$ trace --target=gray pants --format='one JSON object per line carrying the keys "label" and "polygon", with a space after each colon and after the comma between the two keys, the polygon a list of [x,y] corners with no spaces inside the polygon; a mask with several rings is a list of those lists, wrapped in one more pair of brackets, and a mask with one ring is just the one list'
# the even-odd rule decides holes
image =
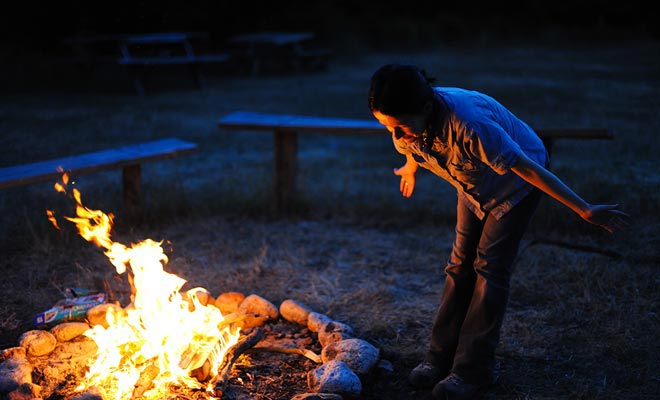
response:
{"label": "gray pants", "polygon": [[494,353],[499,341],[501,327],[508,299],[510,280],[520,241],[539,202],[542,193],[535,189],[512,209],[498,220],[489,214],[481,221],[459,200],[458,204],[455,241],[446,269],[446,278],[441,302],[435,319],[427,361],[456,374],[467,382],[484,385],[493,379]]}

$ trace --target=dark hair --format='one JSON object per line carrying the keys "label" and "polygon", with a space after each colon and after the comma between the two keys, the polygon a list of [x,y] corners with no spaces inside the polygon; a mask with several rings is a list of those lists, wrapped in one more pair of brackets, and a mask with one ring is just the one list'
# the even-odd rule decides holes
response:
{"label": "dark hair", "polygon": [[435,79],[429,78],[424,70],[414,65],[389,64],[381,67],[373,74],[368,97],[368,106],[372,112],[377,111],[390,116],[405,114],[412,114],[421,112],[424,106],[434,95],[433,84]]}

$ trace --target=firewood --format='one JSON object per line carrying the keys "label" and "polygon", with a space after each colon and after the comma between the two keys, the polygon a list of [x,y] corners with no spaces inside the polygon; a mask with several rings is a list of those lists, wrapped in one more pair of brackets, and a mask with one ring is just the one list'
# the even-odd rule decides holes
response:
{"label": "firewood", "polygon": [[210,354],[211,350],[203,348],[195,348],[195,346],[189,346],[184,352],[181,357],[179,363],[179,367],[183,369],[188,369],[193,370],[201,367],[208,358]]}
{"label": "firewood", "polygon": [[151,388],[154,379],[159,375],[160,371],[158,366],[151,364],[147,366],[138,379],[135,384],[135,388],[132,395],[131,399],[137,399],[141,398],[145,391]]}
{"label": "firewood", "polygon": [[205,381],[209,378],[209,374],[211,369],[211,362],[207,359],[203,364],[202,366],[191,371],[190,376],[196,379],[200,382],[204,382]]}
{"label": "firewood", "polygon": [[215,378],[213,383],[215,396],[222,398],[223,394],[226,390],[230,373],[235,362],[240,356],[242,354],[257,344],[264,336],[264,331],[260,328],[255,328],[235,345],[228,350],[225,355],[218,374]]}
{"label": "firewood", "polygon": [[321,357],[312,351],[302,348],[296,348],[274,347],[255,347],[249,350],[252,352],[261,351],[276,352],[288,354],[296,354],[301,355],[309,359],[318,364],[322,363]]}
{"label": "firewood", "polygon": [[247,315],[248,314],[235,312],[235,313],[228,314],[224,316],[222,321],[218,324],[218,329],[224,329],[234,323],[240,322],[246,319],[249,316]]}

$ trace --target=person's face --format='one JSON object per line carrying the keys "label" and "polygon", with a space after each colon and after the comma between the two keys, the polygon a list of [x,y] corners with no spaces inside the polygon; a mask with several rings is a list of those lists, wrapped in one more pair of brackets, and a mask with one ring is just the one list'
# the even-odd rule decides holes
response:
{"label": "person's face", "polygon": [[422,114],[404,114],[396,116],[392,116],[384,114],[378,111],[374,111],[373,115],[396,139],[400,139],[409,144],[415,141],[422,133],[426,127],[428,115],[424,113]]}

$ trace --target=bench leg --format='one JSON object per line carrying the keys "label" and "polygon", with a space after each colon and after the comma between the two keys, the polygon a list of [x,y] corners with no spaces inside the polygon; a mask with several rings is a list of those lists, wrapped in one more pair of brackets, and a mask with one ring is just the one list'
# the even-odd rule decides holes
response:
{"label": "bench leg", "polygon": [[189,67],[191,74],[196,85],[198,89],[203,90],[206,86],[206,82],[204,77],[201,71],[200,70],[201,66],[196,64],[190,64]]}
{"label": "bench leg", "polygon": [[141,164],[125,166],[123,169],[123,197],[125,212],[129,220],[136,220],[142,216],[141,201]]}
{"label": "bench leg", "polygon": [[129,67],[131,74],[133,78],[134,86],[137,95],[141,97],[145,95],[144,80],[145,75],[146,75],[144,70],[146,67],[133,66],[135,67]]}
{"label": "bench leg", "polygon": [[297,190],[297,133],[292,131],[275,130],[274,133],[275,160],[275,187],[276,205],[279,213],[289,211],[291,203]]}
{"label": "bench leg", "polygon": [[262,62],[261,61],[261,56],[255,51],[253,50],[249,52],[250,66],[250,75],[254,77],[260,75]]}

